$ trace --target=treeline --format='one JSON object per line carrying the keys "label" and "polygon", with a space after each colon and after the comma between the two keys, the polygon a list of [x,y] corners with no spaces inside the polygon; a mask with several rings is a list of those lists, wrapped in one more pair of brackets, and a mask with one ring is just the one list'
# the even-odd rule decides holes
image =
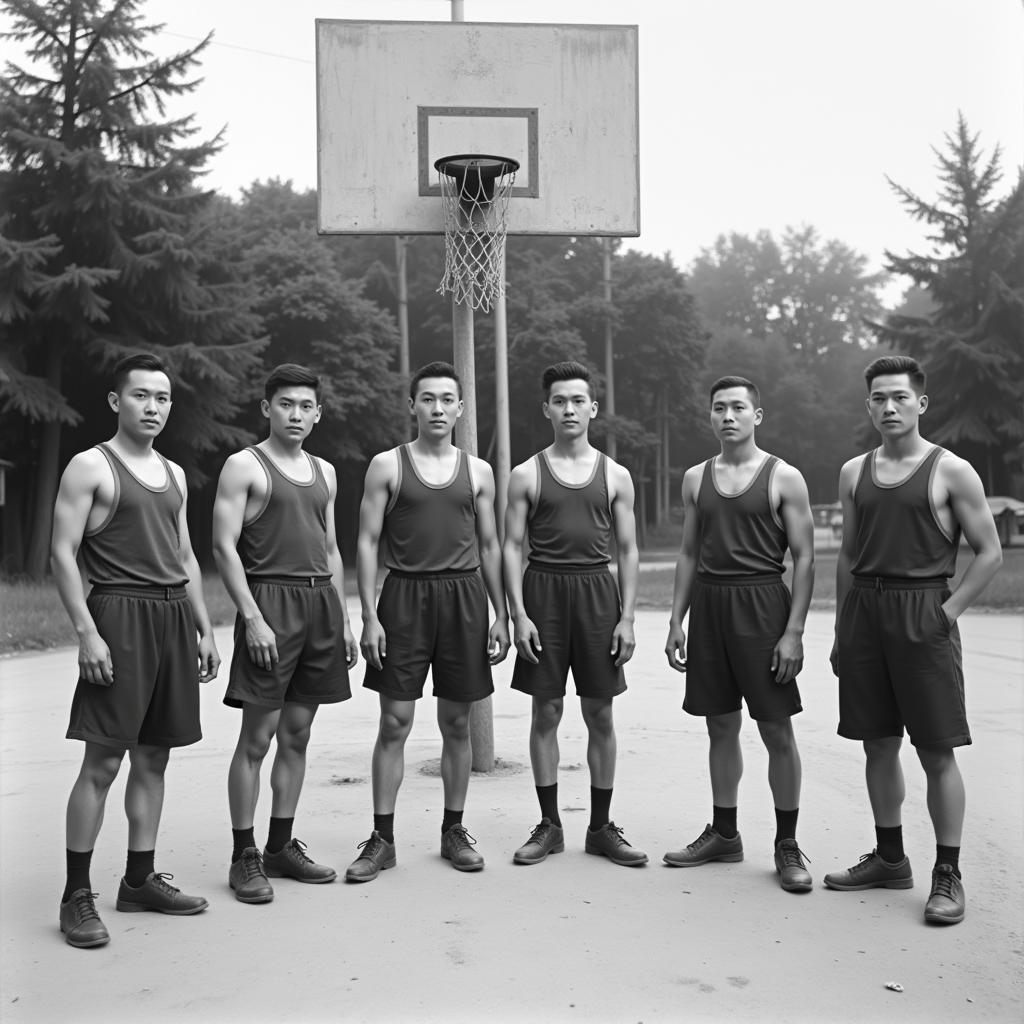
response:
{"label": "treeline", "polygon": [[[175,406],[160,447],[189,473],[193,538],[206,556],[214,482],[226,455],[264,434],[258,407],[260,380],[275,363],[294,360],[317,368],[327,383],[324,418],[312,436],[312,449],[337,464],[339,535],[351,559],[362,476],[370,456],[408,436],[409,420],[399,373],[395,239],[316,236],[316,195],[276,180],[254,182],[236,201],[201,189],[201,172],[224,140],[197,140],[192,119],[165,119],[162,101],[187,90],[205,44],[162,61],[148,56],[138,0],[62,0],[58,3],[6,0],[15,39],[33,59],[33,71],[9,65],[0,83],[0,452],[7,467],[2,541],[6,573],[45,573],[51,510],[59,473],[73,453],[110,435],[112,420],[105,398],[108,370],[126,350],[154,349],[169,363],[175,379]],[[666,520],[684,468],[714,450],[705,415],[708,383],[723,372],[742,373],[759,382],[765,408],[761,442],[805,471],[814,501],[833,501],[839,464],[867,444],[861,372],[879,338],[923,358],[933,373],[929,434],[972,459],[991,489],[1006,492],[1020,468],[1024,269],[1021,186],[998,198],[998,151],[986,162],[961,121],[940,169],[942,192],[933,206],[899,190],[911,213],[935,223],[934,256],[888,256],[890,270],[907,275],[919,286],[898,316],[887,315],[865,257],[807,227],[772,234],[722,236],[684,272],[670,259],[614,247],[611,304],[603,299],[601,240],[586,238],[510,238],[507,252],[509,370],[513,460],[517,462],[549,441],[549,428],[540,411],[539,372],[548,362],[575,357],[602,371],[606,322],[615,334],[616,449],[638,480],[643,523]],[[410,363],[451,357],[451,306],[436,290],[444,260],[441,237],[416,237],[407,243]],[[493,338],[490,318],[478,317],[476,329],[480,455],[493,455]]]}

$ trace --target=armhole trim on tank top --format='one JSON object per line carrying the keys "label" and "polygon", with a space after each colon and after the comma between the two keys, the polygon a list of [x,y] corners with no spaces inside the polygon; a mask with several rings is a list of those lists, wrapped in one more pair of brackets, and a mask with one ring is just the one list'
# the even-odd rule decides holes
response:
{"label": "armhole trim on tank top", "polygon": [[535,484],[535,492],[533,501],[528,502],[527,519],[528,524],[532,521],[539,506],[542,486],[542,474],[540,464],[540,453],[537,453],[528,461],[534,464]]}
{"label": "armhole trim on tank top", "polygon": [[[769,509],[772,519],[776,526],[785,532],[785,525],[782,520],[778,509],[772,499],[772,485],[777,471],[782,461],[776,456],[769,455],[768,457],[772,460],[768,468],[767,493]],[[781,495],[779,504],[781,506]]]}
{"label": "armhole trim on tank top", "polygon": [[266,492],[260,505],[251,517],[243,520],[243,526],[249,526],[256,522],[264,513],[269,505],[272,496],[273,482],[270,470],[266,463],[262,452],[255,446],[250,446],[243,450],[250,452],[263,472],[266,480]]}
{"label": "armhole trim on tank top", "polygon": [[472,460],[468,452],[460,452],[466,467],[466,476],[469,489],[471,507],[475,518],[477,514],[477,500],[474,475],[473,474]]}
{"label": "armhole trim on tank top", "polygon": [[401,489],[403,478],[403,463],[402,450],[407,446],[404,444],[393,449],[396,457],[397,467],[396,480],[394,489],[386,505],[384,512],[385,516],[391,513],[397,503]]}
{"label": "armhole trim on tank top", "polygon": [[610,481],[610,461],[605,454],[599,452],[599,460],[603,462],[604,466],[604,473],[606,496],[607,507],[610,514],[612,513],[613,509],[612,489]]}
{"label": "armhole trim on tank top", "polygon": [[84,536],[91,537],[98,535],[101,531],[107,527],[112,520],[119,504],[121,494],[120,479],[112,455],[107,449],[105,444],[101,443],[95,446],[104,457],[110,469],[113,479],[114,491],[110,509],[105,517],[94,529],[85,531]]}
{"label": "armhole trim on tank top", "polygon": [[937,445],[933,449],[937,452],[928,473],[927,490],[928,504],[934,523],[944,537],[952,544],[956,544],[958,539],[955,534],[950,534],[939,519],[937,509],[934,502],[933,489],[933,484],[938,465],[946,450]]}
{"label": "armhole trim on tank top", "polygon": [[184,502],[184,494],[175,477],[171,466],[169,462],[161,453],[157,452],[156,454],[163,464],[169,481],[178,497],[177,513],[174,520],[175,532],[180,547],[181,538],[180,521],[180,514],[182,506]]}

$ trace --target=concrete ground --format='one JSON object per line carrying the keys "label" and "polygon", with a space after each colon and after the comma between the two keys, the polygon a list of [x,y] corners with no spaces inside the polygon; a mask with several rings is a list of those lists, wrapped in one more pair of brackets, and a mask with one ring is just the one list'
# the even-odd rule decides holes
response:
{"label": "concrete ground", "polygon": [[[194,918],[118,914],[113,908],[126,845],[122,776],[115,785],[93,863],[93,883],[112,941],[100,950],[76,950],[64,944],[56,923],[63,873],[63,816],[82,748],[63,739],[75,672],[73,649],[0,661],[0,866],[0,1018],[6,1023],[76,1021],[492,1021],[1020,1021],[1024,1004],[1024,844],[1024,657],[1020,616],[969,614],[961,620],[974,744],[959,755],[969,797],[962,867],[969,901],[966,921],[952,928],[927,927],[921,920],[934,850],[921,771],[909,746],[904,830],[917,881],[912,891],[831,892],[819,883],[826,871],[849,865],[874,846],[859,746],[835,736],[836,686],[827,664],[833,617],[811,613],[801,685],[806,709],[796,724],[805,769],[799,836],[817,884],[812,894],[792,895],[778,889],[772,861],[773,816],[764,752],[751,723],[743,730],[746,767],[738,811],[747,860],[681,871],[661,864],[662,853],[695,839],[711,815],[703,724],[680,711],[683,678],[668,670],[662,653],[667,613],[646,611],[637,617],[638,652],[628,671],[630,691],[616,702],[620,757],[612,816],[652,859],[644,869],[625,869],[582,852],[588,805],[585,734],[576,700],[568,700],[562,729],[560,795],[568,849],[539,866],[515,867],[510,858],[538,818],[527,752],[529,701],[508,688],[511,659],[495,673],[494,725],[500,769],[471,783],[466,822],[488,861],[482,874],[460,875],[437,856],[442,799],[432,701],[425,701],[407,748],[407,773],[397,811],[398,866],[370,884],[309,886],[277,879],[274,903],[248,907],[235,901],[226,884],[231,843],[224,781],[239,719],[221,703],[225,674],[203,691],[204,741],[172,755],[157,864],[188,892],[205,894],[211,907]],[[369,761],[376,725],[376,697],[357,686],[352,701],[325,709],[317,719],[296,831],[316,858],[343,870],[371,829]],[[269,805],[266,769],[256,835],[263,842]],[[221,630],[220,651],[230,651],[228,632]]]}

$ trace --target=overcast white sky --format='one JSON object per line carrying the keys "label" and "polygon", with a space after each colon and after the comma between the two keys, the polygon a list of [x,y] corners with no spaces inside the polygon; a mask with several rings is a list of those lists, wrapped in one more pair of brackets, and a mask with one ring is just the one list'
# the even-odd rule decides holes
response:
{"label": "overcast white sky", "polygon": [[[464,0],[466,21],[639,24],[642,235],[627,245],[656,255],[669,251],[682,268],[720,233],[812,224],[826,237],[837,237],[870,257],[872,268],[880,268],[883,248],[922,248],[922,228],[907,217],[886,184],[885,175],[930,197],[936,190],[934,153],[961,109],[985,146],[1002,145],[1007,187],[1024,160],[1024,4],[1018,0],[632,0],[627,3],[601,0]],[[212,165],[209,184],[230,195],[257,179],[281,177],[304,189],[316,184],[315,18],[450,21],[451,4],[442,0],[150,0],[142,10],[167,28],[159,50],[183,47],[212,29],[216,34],[203,63],[204,81],[185,103],[210,133],[226,125],[228,146]],[[2,43],[5,57],[15,56],[9,43]]]}

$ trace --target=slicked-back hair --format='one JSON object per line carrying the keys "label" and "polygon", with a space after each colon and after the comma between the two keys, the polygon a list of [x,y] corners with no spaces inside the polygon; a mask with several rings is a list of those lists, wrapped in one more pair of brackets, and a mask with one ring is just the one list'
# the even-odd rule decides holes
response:
{"label": "slicked-back hair", "polygon": [[591,374],[587,367],[576,361],[563,361],[549,366],[542,372],[541,387],[546,397],[550,396],[551,387],[555,382],[570,380],[581,380],[586,383],[591,397],[594,398],[594,388],[592,383]]}
{"label": "slicked-back hair", "polygon": [[319,405],[322,390],[320,378],[315,372],[304,366],[293,363],[284,363],[275,367],[266,380],[264,388],[264,397],[270,403],[277,391],[290,387],[300,386],[312,388],[315,392],[316,398]]}
{"label": "slicked-back hair", "polygon": [[435,361],[427,364],[418,369],[411,379],[409,389],[409,398],[415,401],[419,385],[422,380],[429,378],[444,378],[453,380],[456,384],[458,398],[462,400],[462,383],[453,365],[443,361]]}
{"label": "slicked-back hair", "polygon": [[141,352],[124,357],[115,364],[111,376],[113,393],[120,395],[127,382],[130,373],[134,370],[141,370],[149,372],[162,372],[170,376],[162,361],[157,356],[147,352]]}
{"label": "slicked-back hair", "polygon": [[926,373],[918,362],[911,357],[897,355],[881,357],[876,359],[863,371],[869,394],[876,378],[883,376],[906,374],[915,392],[919,397],[926,392]]}
{"label": "slicked-back hair", "polygon": [[742,387],[746,389],[755,409],[761,407],[760,393],[756,385],[748,379],[740,376],[728,375],[719,378],[711,386],[709,392],[709,403],[713,404],[716,393],[729,388]]}

